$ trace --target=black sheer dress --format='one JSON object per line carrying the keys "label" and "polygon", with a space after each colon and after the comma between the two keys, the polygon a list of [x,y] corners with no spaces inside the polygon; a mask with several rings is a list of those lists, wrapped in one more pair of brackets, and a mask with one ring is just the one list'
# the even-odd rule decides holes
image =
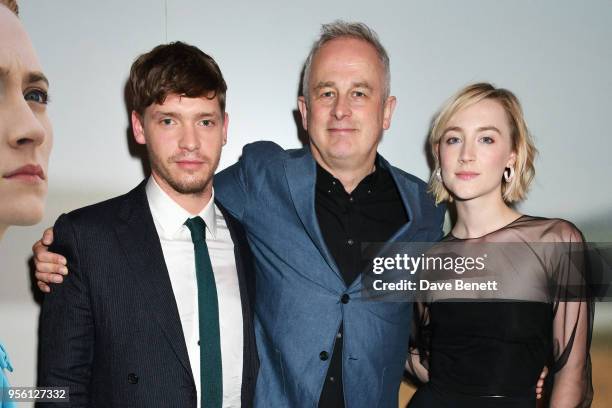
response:
{"label": "black sheer dress", "polygon": [[544,366],[549,366],[552,385],[549,393],[550,407],[589,407],[592,399],[591,371],[589,353],[593,313],[593,306],[586,293],[583,242],[581,232],[572,224],[563,220],[522,216],[503,228],[476,239],[460,240],[451,235],[447,236],[440,245],[454,244],[453,254],[472,252],[487,252],[486,273],[475,276],[464,273],[460,278],[465,281],[495,280],[499,283],[495,291],[468,291],[462,290],[430,291],[415,304],[415,323],[407,366],[408,372],[423,383],[409,403],[409,408],[432,407],[514,407],[536,407],[535,385]]}

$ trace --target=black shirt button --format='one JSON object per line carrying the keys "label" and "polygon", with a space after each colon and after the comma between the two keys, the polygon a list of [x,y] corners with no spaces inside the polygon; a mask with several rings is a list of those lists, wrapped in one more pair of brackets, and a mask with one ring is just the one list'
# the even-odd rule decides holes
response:
{"label": "black shirt button", "polygon": [[350,196],[349,198],[349,202],[352,203],[354,202],[354,197]]}
{"label": "black shirt button", "polygon": [[350,297],[348,294],[343,294],[340,299],[343,304],[345,304],[349,303]]}
{"label": "black shirt button", "polygon": [[328,360],[329,356],[329,355],[326,351],[322,351],[319,356],[320,358],[320,360],[324,361]]}
{"label": "black shirt button", "polygon": [[354,240],[352,239],[348,239],[347,242],[348,245],[351,246],[354,244]]}
{"label": "black shirt button", "polygon": [[137,375],[133,373],[129,373],[128,376],[128,383],[131,384],[137,384],[139,380],[139,378]]}
{"label": "black shirt button", "polygon": [[329,377],[329,381],[333,383],[333,381],[334,383],[336,379],[334,378],[336,377],[331,376]]}

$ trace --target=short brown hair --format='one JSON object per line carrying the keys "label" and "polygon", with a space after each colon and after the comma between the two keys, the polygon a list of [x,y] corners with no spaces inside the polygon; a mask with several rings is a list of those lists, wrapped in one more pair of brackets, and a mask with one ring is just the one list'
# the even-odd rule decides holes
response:
{"label": "short brown hair", "polygon": [[19,8],[16,0],[0,0],[0,5],[4,5],[5,6],[16,15],[18,16],[19,12]]}
{"label": "short brown hair", "polygon": [[130,107],[139,114],[143,115],[146,108],[154,103],[163,104],[168,94],[176,94],[188,97],[205,97],[209,99],[218,98],[222,114],[225,110],[225,105],[227,86],[220,70],[214,59],[196,47],[182,42],[174,42],[167,44],[159,45],[149,52],[139,56],[132,65],[128,85]]}
{"label": "short brown hair", "polygon": [[448,122],[458,111],[486,99],[491,99],[500,103],[506,113],[510,129],[513,150],[516,154],[515,174],[509,183],[502,182],[502,198],[507,203],[517,202],[524,199],[528,190],[529,186],[535,175],[534,161],[537,150],[534,145],[531,135],[527,127],[519,100],[510,90],[498,88],[489,83],[475,83],[464,88],[448,100],[434,120],[429,138],[429,144],[434,160],[434,168],[429,183],[429,190],[434,196],[436,203],[444,201],[452,201],[452,197],[441,181],[435,176],[440,168],[440,163],[436,147],[438,146]]}

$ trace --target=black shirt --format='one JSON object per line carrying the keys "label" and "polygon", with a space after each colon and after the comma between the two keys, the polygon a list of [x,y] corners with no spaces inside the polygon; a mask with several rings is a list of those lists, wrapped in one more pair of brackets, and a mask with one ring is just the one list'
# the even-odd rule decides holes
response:
{"label": "black shirt", "polygon": [[[348,287],[357,278],[367,265],[367,260],[361,260],[361,243],[385,242],[409,220],[398,190],[389,172],[377,164],[375,171],[364,178],[350,194],[345,191],[343,185],[327,171],[317,164],[315,209],[320,229],[327,246]],[[344,407],[344,400],[342,382],[342,325],[337,335],[326,379],[319,402],[319,407]]]}

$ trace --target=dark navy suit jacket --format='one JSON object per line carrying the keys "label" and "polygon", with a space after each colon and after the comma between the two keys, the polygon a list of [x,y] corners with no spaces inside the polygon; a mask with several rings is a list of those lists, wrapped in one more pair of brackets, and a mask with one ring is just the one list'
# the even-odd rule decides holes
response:
{"label": "dark navy suit jacket", "polygon": [[[67,257],[70,272],[63,284],[53,285],[52,292],[45,297],[40,322],[39,386],[70,386],[70,404],[57,406],[120,407],[196,407],[196,391],[177,307],[159,240],[145,194],[145,181],[125,195],[60,216],[54,227],[55,240],[51,250]],[[241,225],[218,204],[226,220],[234,245],[242,304],[244,341],[244,358],[242,384],[242,406],[251,406],[258,367],[253,325],[254,273],[252,269],[252,257]]]}

